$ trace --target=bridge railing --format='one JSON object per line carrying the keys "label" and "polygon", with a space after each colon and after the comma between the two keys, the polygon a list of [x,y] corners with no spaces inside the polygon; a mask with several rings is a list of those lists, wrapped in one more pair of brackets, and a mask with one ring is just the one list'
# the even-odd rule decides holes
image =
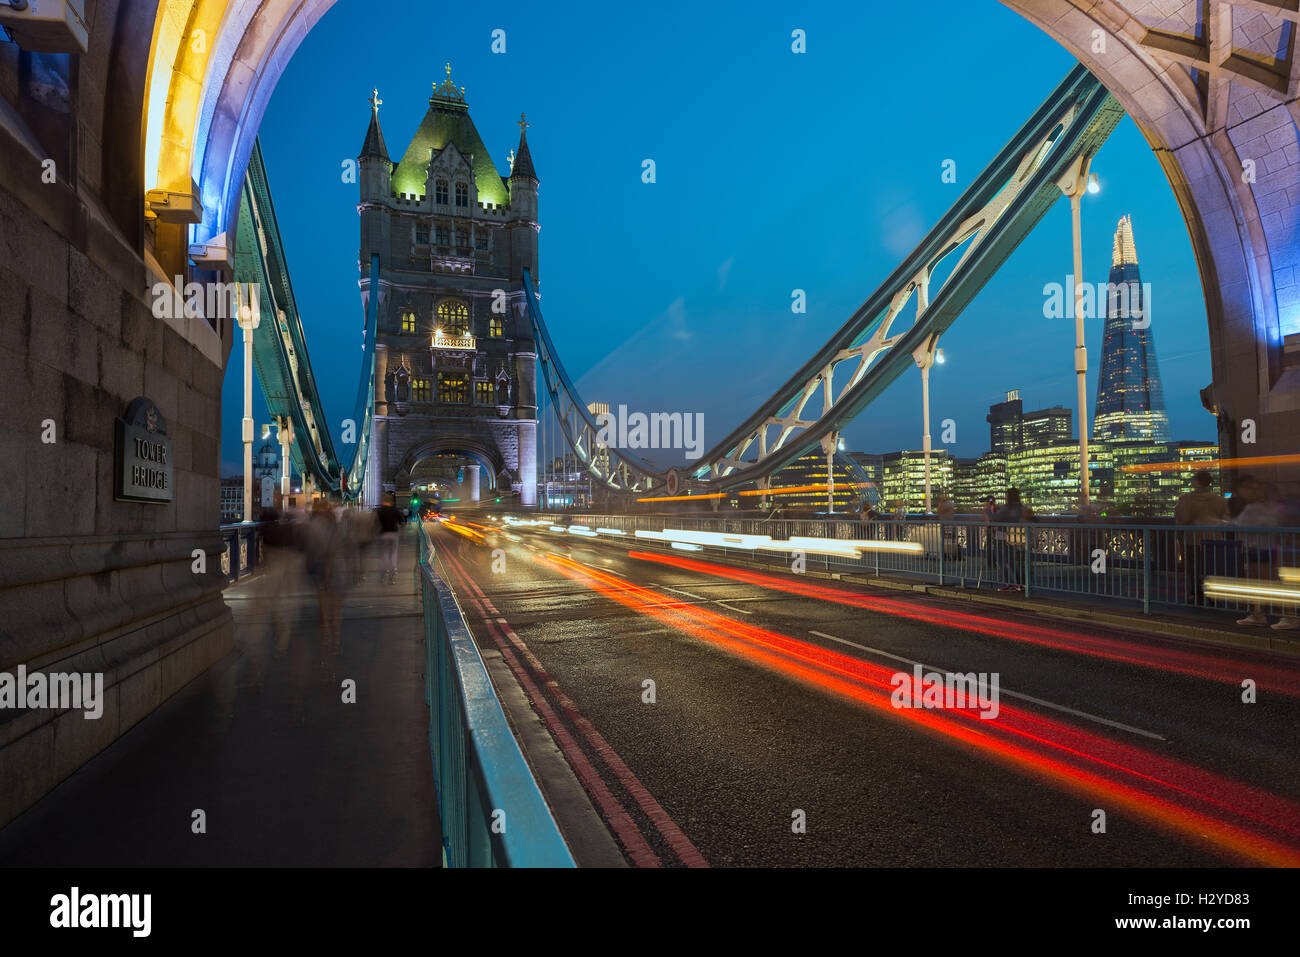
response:
{"label": "bridge railing", "polygon": [[234,523],[219,526],[223,542],[220,563],[221,570],[229,582],[234,582],[254,572],[262,562],[262,551],[264,523]]}
{"label": "bridge railing", "polygon": [[427,530],[420,524],[416,573],[423,609],[426,656],[426,699],[429,709],[429,736],[443,840],[444,866],[456,867],[572,867],[576,866],[510,728],[456,597],[438,572]]}
{"label": "bridge railing", "polygon": [[[814,545],[802,550],[803,567],[836,573],[897,576],[943,585],[1013,589],[1032,595],[1101,599],[1108,603],[1140,605],[1145,614],[1155,607],[1196,607],[1291,618],[1300,616],[1300,527],[1191,526],[1042,521],[1016,524],[990,523],[980,519],[837,520],[832,518],[782,519],[554,514],[537,516],[565,527],[576,525],[625,532],[628,546],[672,549],[669,543],[635,539],[635,532],[671,529],[769,536],[778,543],[794,537],[881,542],[857,558],[819,553]],[[708,546],[697,557],[721,556],[791,566],[795,557],[791,552]]]}

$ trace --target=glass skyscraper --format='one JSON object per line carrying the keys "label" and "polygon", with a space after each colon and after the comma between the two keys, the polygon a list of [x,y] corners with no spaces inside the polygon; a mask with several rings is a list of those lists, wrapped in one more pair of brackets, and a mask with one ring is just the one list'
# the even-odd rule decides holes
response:
{"label": "glass skyscraper", "polygon": [[1112,262],[1107,289],[1107,309],[1092,435],[1096,440],[1124,442],[1131,441],[1164,442],[1170,439],[1168,418],[1164,403],[1148,309],[1147,291],[1141,282],[1130,218],[1126,215],[1119,222],[1114,238]]}

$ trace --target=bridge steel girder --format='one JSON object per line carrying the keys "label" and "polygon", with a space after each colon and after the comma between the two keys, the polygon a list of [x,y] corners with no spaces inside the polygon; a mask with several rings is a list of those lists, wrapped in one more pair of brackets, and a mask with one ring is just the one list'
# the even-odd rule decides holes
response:
{"label": "bridge steel girder", "polygon": [[301,476],[311,476],[322,490],[337,492],[340,487],[340,470],[307,351],[301,317],[297,307],[260,149],[255,143],[246,175],[239,212],[239,225],[233,257],[235,282],[259,284],[262,319],[254,333],[254,364],[268,411],[274,416],[286,418],[293,422],[292,459]]}
{"label": "bridge steel girder", "polygon": [[[1057,180],[1077,157],[1094,155],[1124,115],[1119,103],[1083,65],[1074,68],[928,234],[854,314],[765,404],[703,457],[690,475],[711,490],[726,490],[767,478],[818,448],[823,437],[840,430],[913,364],[912,354],[924,341],[945,331],[1060,196]],[[936,292],[932,285],[936,267],[965,244],[965,249]],[[916,297],[916,319],[906,331],[890,334],[912,295]],[[838,394],[834,390],[834,374],[841,362],[858,360]],[[804,413],[819,392],[822,399],[820,414]]]}

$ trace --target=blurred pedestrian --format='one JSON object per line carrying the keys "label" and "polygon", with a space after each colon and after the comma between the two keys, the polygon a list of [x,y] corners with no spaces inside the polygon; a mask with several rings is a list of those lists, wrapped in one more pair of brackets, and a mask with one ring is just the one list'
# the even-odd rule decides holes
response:
{"label": "blurred pedestrian", "polygon": [[1008,583],[1000,587],[999,591],[1016,592],[1023,591],[1020,552],[1024,544],[1025,529],[1015,525],[1022,521],[1024,509],[1019,489],[1012,487],[1007,490],[1005,504],[993,514],[992,521],[997,525],[994,535],[998,553],[998,566],[1009,579]]}
{"label": "blurred pedestrian", "polygon": [[256,592],[261,603],[273,642],[273,658],[284,658],[291,634],[291,610],[294,570],[299,560],[298,554],[294,549],[294,526],[272,506],[262,509],[261,517],[262,553],[263,569],[256,586]]}
{"label": "blurred pedestrian", "polygon": [[[1183,526],[1207,526],[1225,524],[1229,519],[1228,505],[1223,496],[1213,489],[1213,477],[1208,470],[1198,470],[1193,477],[1193,488],[1179,497],[1175,505],[1174,516],[1176,524]],[[1205,543],[1208,538],[1219,537],[1213,533],[1188,531],[1179,533],[1182,566],[1187,603],[1200,605],[1203,601],[1202,585],[1205,572]]]}
{"label": "blurred pedestrian", "polygon": [[341,611],[342,597],[348,581],[345,548],[346,533],[341,527],[329,502],[321,497],[313,503],[310,520],[304,526],[304,550],[308,574],[317,590],[323,644],[340,641]]}
{"label": "blurred pedestrian", "polygon": [[399,537],[399,532],[404,520],[401,510],[396,507],[395,496],[391,493],[386,493],[383,498],[383,503],[375,512],[375,523],[378,530],[378,536],[382,581],[387,584],[395,584]]}
{"label": "blurred pedestrian", "polygon": [[982,509],[986,525],[984,535],[985,567],[991,572],[995,564],[993,530],[991,526],[992,518],[997,509],[995,500],[993,496],[987,496]]}
{"label": "blurred pedestrian", "polygon": [[[1278,564],[1279,529],[1285,517],[1285,510],[1272,485],[1247,476],[1240,482],[1237,494],[1244,504],[1232,524],[1257,530],[1240,533],[1246,552],[1247,577],[1261,583],[1275,581]],[[1268,625],[1263,603],[1257,600],[1250,604],[1250,614],[1236,622],[1239,626]],[[1275,630],[1300,630],[1300,620],[1290,616],[1285,616],[1271,626]]]}

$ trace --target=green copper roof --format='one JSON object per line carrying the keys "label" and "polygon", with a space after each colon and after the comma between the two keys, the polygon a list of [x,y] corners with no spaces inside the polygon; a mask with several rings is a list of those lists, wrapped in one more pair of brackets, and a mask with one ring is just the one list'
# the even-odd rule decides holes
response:
{"label": "green copper roof", "polygon": [[479,202],[504,206],[509,204],[508,189],[498,172],[471,119],[463,99],[436,93],[430,100],[430,108],[402,158],[392,173],[391,186],[392,193],[425,196],[430,151],[438,152],[453,142],[463,154],[470,158],[475,178]]}

